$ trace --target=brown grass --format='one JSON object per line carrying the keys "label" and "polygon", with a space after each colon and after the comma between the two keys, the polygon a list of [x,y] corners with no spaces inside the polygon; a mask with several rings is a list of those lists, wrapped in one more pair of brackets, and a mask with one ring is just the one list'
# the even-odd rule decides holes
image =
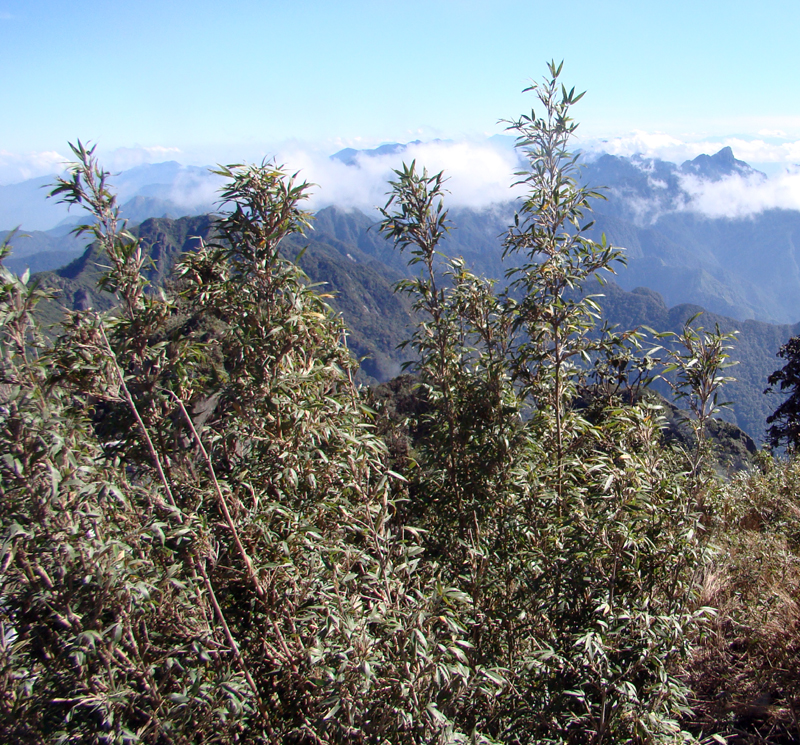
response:
{"label": "brown grass", "polygon": [[730,743],[800,743],[800,507],[800,462],[766,464],[761,472],[752,473],[720,486],[713,497],[709,536],[716,549],[714,560],[706,567],[700,585],[699,604],[716,608],[716,615],[695,642],[693,653],[681,672],[694,694],[694,718],[686,724],[699,736],[721,735]]}

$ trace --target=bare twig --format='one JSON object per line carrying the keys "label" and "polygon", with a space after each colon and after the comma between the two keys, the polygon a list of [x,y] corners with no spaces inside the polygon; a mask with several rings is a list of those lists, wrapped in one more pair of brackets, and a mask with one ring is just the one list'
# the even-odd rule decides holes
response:
{"label": "bare twig", "polygon": [[246,567],[249,576],[260,598],[264,599],[265,593],[257,576],[251,560],[242,543],[237,529],[231,515],[225,498],[216,476],[215,469],[208,453],[204,446],[191,418],[188,413],[182,401],[174,392],[167,390],[168,395],[175,401],[181,411],[205,461],[214,486],[218,502],[231,532],[242,560]]}
{"label": "bare twig", "polygon": [[149,450],[160,479],[165,489],[170,505],[177,510],[177,506],[168,480],[165,474],[155,447],[145,424],[140,415],[130,392],[125,382],[124,375],[120,367],[115,354],[106,335],[104,327],[100,323],[99,331],[117,376],[126,401],[138,424]]}

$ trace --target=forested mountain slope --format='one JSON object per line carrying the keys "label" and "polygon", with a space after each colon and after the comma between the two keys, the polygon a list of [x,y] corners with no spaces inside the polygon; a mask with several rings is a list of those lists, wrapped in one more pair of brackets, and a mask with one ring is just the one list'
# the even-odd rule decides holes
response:
{"label": "forested mountain slope", "polygon": [[[409,300],[393,291],[394,284],[409,273],[404,257],[381,237],[370,218],[362,213],[328,208],[317,213],[313,229],[304,237],[292,236],[284,242],[284,252],[293,259],[302,253],[299,263],[313,283],[325,283],[320,291],[333,293],[332,306],[342,314],[349,331],[348,343],[353,354],[361,359],[365,381],[383,381],[397,374],[408,355],[397,347],[408,335],[412,322]],[[722,331],[739,331],[732,358],[739,363],[732,371],[737,380],[726,389],[734,408],[723,415],[757,440],[763,437],[766,416],[776,408],[778,399],[763,395],[768,375],[779,366],[776,354],[782,343],[800,331],[800,325],[778,325],[754,321],[742,321],[708,312],[697,322],[710,330],[718,323]],[[604,295],[600,300],[608,321],[624,329],[644,325],[659,331],[680,331],[684,322],[702,308],[687,303],[670,308],[658,293],[640,287],[628,293],[612,281],[602,287],[590,285],[586,290]],[[135,229],[153,259],[147,275],[156,285],[165,281],[178,254],[198,247],[200,238],[210,240],[211,217],[203,216],[177,219],[157,218],[147,220]],[[502,276],[505,266],[501,260],[498,236],[503,224],[503,211],[497,210],[478,219],[472,211],[454,211],[455,228],[444,242],[447,252],[464,255],[471,267],[490,276]],[[41,275],[46,285],[59,289],[61,303],[71,308],[109,308],[110,296],[96,289],[103,262],[94,247],[89,247],[83,256],[60,270]],[[49,322],[55,321],[59,311],[52,302],[46,312]]]}
{"label": "forested mountain slope", "polygon": [[736,196],[746,188],[756,190],[767,178],[734,157],[729,147],[712,156],[701,156],[680,166],[654,159],[605,155],[587,165],[582,176],[588,183],[605,186],[606,200],[594,203],[595,237],[604,232],[612,243],[626,248],[628,267],[619,274],[619,284],[626,289],[644,285],[660,292],[669,306],[689,302],[740,320],[755,319],[778,323],[796,323],[800,318],[800,210],[768,209],[737,214]]}
{"label": "forested mountain slope", "polygon": [[[737,332],[730,359],[737,364],[728,372],[736,379],[726,385],[724,399],[732,402],[732,407],[722,413],[721,417],[736,424],[758,441],[763,440],[767,416],[773,412],[781,399],[776,395],[764,395],[769,374],[782,365],[776,356],[782,344],[800,332],[800,324],[782,325],[750,320],[741,321],[705,310],[695,323],[711,331],[718,325],[722,333]],[[637,288],[629,293],[610,281],[601,291],[605,296],[600,300],[606,320],[623,328],[645,325],[657,331],[679,332],[685,322],[704,309],[696,305],[686,303],[669,308],[660,294],[645,288]]]}
{"label": "forested mountain slope", "polygon": [[[393,292],[393,284],[403,276],[392,266],[386,266],[359,248],[359,243],[368,247],[371,239],[376,239],[372,251],[382,243],[388,259],[391,254],[384,240],[369,230],[369,220],[359,213],[346,214],[331,210],[320,217],[318,230],[309,232],[307,237],[290,236],[282,245],[286,255],[294,259],[302,253],[300,264],[313,283],[324,283],[319,291],[333,293],[332,304],[343,316],[349,328],[348,343],[353,354],[362,360],[362,369],[368,379],[383,380],[399,373],[401,362],[408,358],[396,348],[406,338],[411,316],[408,300]],[[177,218],[152,218],[133,228],[134,234],[141,239],[151,261],[144,272],[156,287],[166,281],[177,257],[186,251],[196,250],[202,242],[213,240],[211,216]],[[58,291],[58,299],[42,304],[39,310],[47,323],[55,323],[61,315],[60,307],[104,310],[111,307],[113,297],[97,288],[97,284],[104,271],[105,262],[97,245],[90,245],[80,257],[61,269],[39,275],[44,284]],[[340,240],[334,230],[326,231],[326,222],[339,224],[345,238],[351,236],[351,242]]]}

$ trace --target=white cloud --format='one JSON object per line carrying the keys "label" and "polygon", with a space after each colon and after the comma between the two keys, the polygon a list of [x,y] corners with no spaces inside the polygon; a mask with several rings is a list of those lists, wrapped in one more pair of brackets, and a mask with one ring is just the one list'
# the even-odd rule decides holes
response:
{"label": "white cloud", "polygon": [[[62,173],[68,163],[74,160],[72,152],[66,155],[53,150],[16,153],[0,150],[0,183],[5,184],[17,183],[31,178]],[[180,159],[182,152],[180,148],[155,145],[147,147],[118,148],[107,152],[98,147],[97,156],[102,167],[113,173],[119,172],[141,165]]]}
{"label": "white cloud", "polygon": [[0,150],[0,183],[7,184],[17,183],[33,178],[61,173],[64,169],[65,164],[69,158],[55,151],[44,151],[21,153],[16,153]]}
{"label": "white cloud", "polygon": [[219,190],[224,182],[223,178],[207,171],[199,171],[195,169],[181,169],[173,183],[169,198],[174,203],[180,207],[191,209],[208,208],[217,203],[219,198]]}
{"label": "white cloud", "polygon": [[[783,130],[763,129],[753,138],[733,136],[710,139],[680,138],[669,134],[638,131],[626,135],[604,140],[592,140],[582,145],[590,157],[604,152],[625,157],[640,155],[646,158],[657,158],[679,164],[703,154],[712,155],[727,146],[732,148],[735,158],[769,174],[768,179],[756,173],[749,176],[736,175],[717,181],[704,181],[692,175],[681,176],[682,194],[670,203],[657,199],[628,203],[640,221],[649,224],[666,212],[678,210],[689,210],[713,217],[743,218],[771,209],[800,209],[800,144],[800,140],[786,140]],[[648,163],[640,161],[638,166],[646,171]],[[658,186],[657,182],[651,180],[651,186]]]}
{"label": "white cloud", "polygon": [[800,168],[792,167],[766,180],[757,174],[746,177],[740,176],[732,176],[716,182],[702,181],[693,176],[685,176],[682,180],[682,187],[690,195],[690,200],[684,208],[712,217],[741,218],[749,217],[769,209],[785,209],[800,210]]}
{"label": "white cloud", "polygon": [[394,177],[393,170],[416,159],[418,169],[427,168],[430,175],[444,169],[447,180],[445,186],[448,191],[446,203],[451,206],[483,207],[507,201],[515,195],[511,187],[517,165],[515,154],[499,146],[484,142],[431,142],[411,145],[402,153],[377,156],[359,154],[356,165],[350,166],[329,157],[329,153],[298,147],[286,149],[278,157],[291,171],[300,170],[300,177],[318,185],[312,191],[311,206],[315,209],[332,204],[347,208],[357,208],[367,212],[387,201],[388,181]]}
{"label": "white cloud", "polygon": [[765,164],[769,163],[782,164],[792,164],[800,160],[800,141],[794,141],[779,143],[769,143],[759,139],[747,140],[740,138],[728,138],[723,141],[723,146],[731,146],[737,158],[752,164]]}

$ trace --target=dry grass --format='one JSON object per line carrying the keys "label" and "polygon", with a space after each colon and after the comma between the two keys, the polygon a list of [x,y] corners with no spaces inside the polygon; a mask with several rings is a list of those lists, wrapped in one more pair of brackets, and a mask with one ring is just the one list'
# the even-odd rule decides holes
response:
{"label": "dry grass", "polygon": [[800,507],[800,462],[766,464],[762,472],[748,474],[720,487],[714,496],[710,522],[711,540],[718,550],[713,563],[707,566],[701,583],[699,603],[718,609],[716,616],[705,629],[682,673],[694,692],[692,731],[701,736],[722,735],[729,743],[800,743]]}

